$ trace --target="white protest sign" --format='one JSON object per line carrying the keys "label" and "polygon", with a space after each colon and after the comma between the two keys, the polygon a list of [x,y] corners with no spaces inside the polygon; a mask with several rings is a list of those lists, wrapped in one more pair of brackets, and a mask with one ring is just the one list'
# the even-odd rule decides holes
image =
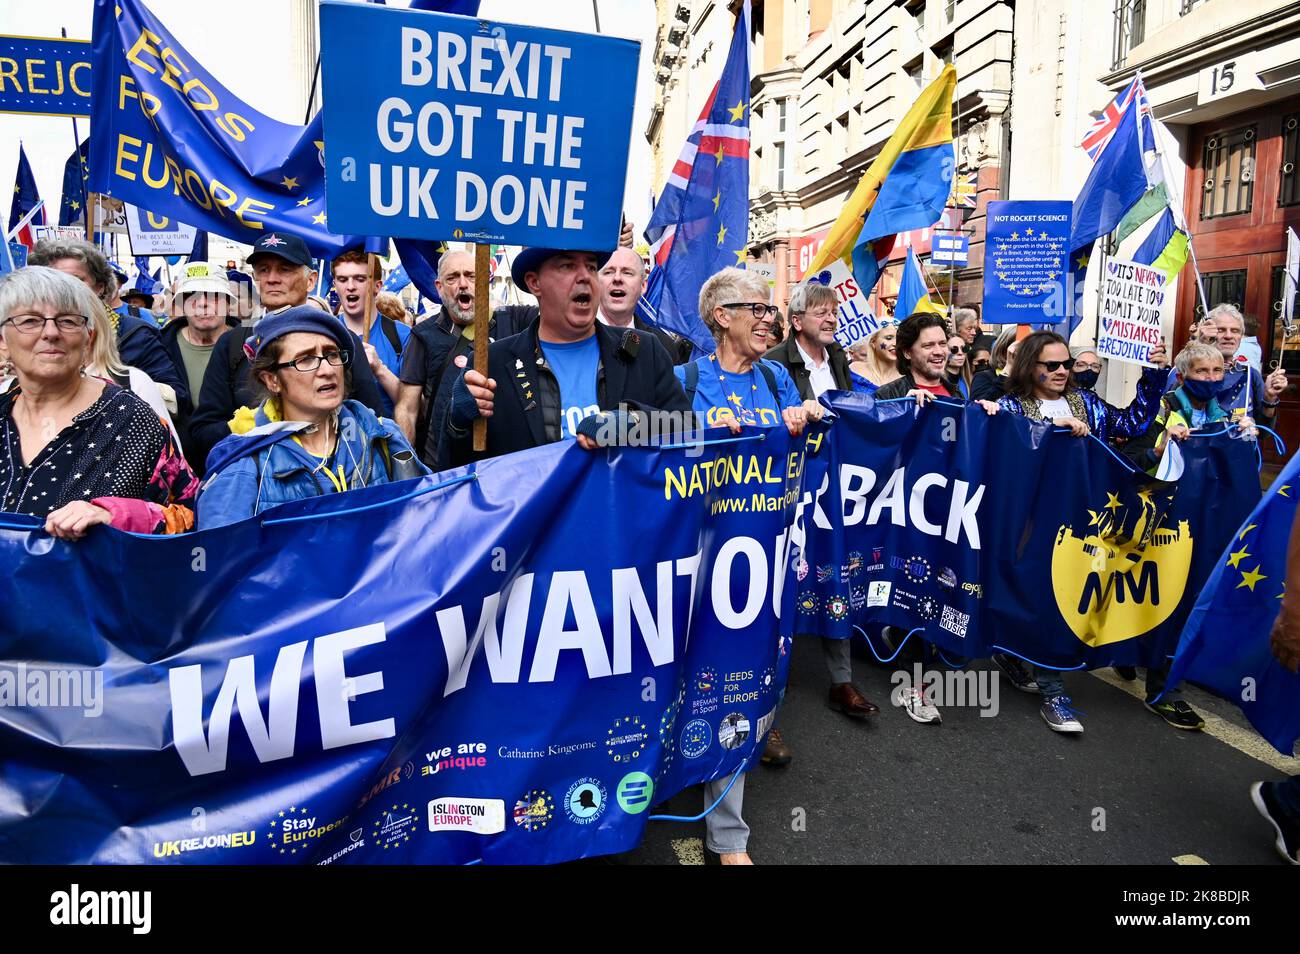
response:
{"label": "white protest sign", "polygon": [[827,285],[836,291],[838,300],[838,320],[836,332],[836,340],[844,349],[867,337],[879,327],[879,322],[868,305],[867,296],[863,294],[849,269],[842,260],[837,259],[816,275],[810,276],[809,280]]}
{"label": "white protest sign", "polygon": [[1103,276],[1103,293],[1099,318],[1100,332],[1097,350],[1101,357],[1146,366],[1154,366],[1149,354],[1161,343],[1166,315],[1172,303],[1169,282],[1164,273],[1149,266],[1121,259],[1106,259]]}
{"label": "white protest sign", "polygon": [[125,205],[125,211],[130,244],[133,256],[174,255],[189,255],[193,250],[197,233],[197,228],[131,205]]}

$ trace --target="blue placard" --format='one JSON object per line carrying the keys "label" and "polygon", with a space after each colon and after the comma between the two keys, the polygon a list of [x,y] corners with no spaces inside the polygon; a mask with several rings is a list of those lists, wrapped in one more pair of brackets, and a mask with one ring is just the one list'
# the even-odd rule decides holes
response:
{"label": "blue placard", "polygon": [[984,322],[995,324],[1056,324],[1066,319],[1069,298],[1067,294],[1069,241],[1072,203],[1068,201],[1034,201],[990,201],[988,208],[984,269]]}
{"label": "blue placard", "polygon": [[91,47],[88,41],[6,35],[0,37],[0,112],[71,116],[89,116],[91,101]]}
{"label": "blue placard", "polygon": [[[630,135],[639,44],[634,41],[361,4],[328,2],[321,5],[327,207],[330,229],[409,238],[506,243],[580,249],[611,249],[617,243]],[[366,37],[365,69],[357,69],[356,37]]]}
{"label": "blue placard", "polygon": [[931,263],[936,265],[941,264],[964,267],[968,264],[969,248],[969,237],[962,235],[950,235],[935,233],[932,238]]}

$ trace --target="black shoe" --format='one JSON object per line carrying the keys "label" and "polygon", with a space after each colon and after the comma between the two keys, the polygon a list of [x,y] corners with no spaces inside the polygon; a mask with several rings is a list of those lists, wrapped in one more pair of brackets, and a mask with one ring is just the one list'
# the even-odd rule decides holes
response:
{"label": "black shoe", "polygon": [[1128,681],[1135,681],[1137,678],[1136,668],[1132,666],[1114,666],[1113,669],[1120,677]]}
{"label": "black shoe", "polygon": [[1156,702],[1144,701],[1144,707],[1158,715],[1174,728],[1191,731],[1199,731],[1205,728],[1204,719],[1187,703],[1179,698],[1175,700]]}
{"label": "black shoe", "polygon": [[1000,653],[994,653],[990,658],[1012,685],[1016,689],[1029,693],[1038,694],[1040,690],[1034,678],[1021,662],[1016,658]]}
{"label": "black shoe", "polygon": [[1275,846],[1279,854],[1291,865],[1300,865],[1300,825],[1285,815],[1274,798],[1273,792],[1278,782],[1260,782],[1252,785],[1250,791],[1252,801],[1259,812],[1273,827],[1277,835]]}

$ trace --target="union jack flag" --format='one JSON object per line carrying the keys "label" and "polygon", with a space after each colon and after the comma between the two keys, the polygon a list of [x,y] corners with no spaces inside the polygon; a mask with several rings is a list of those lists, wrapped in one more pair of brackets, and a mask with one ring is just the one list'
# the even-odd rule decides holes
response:
{"label": "union jack flag", "polygon": [[1139,90],[1143,92],[1141,109],[1143,115],[1149,115],[1149,110],[1141,77],[1136,75],[1126,89],[1121,92],[1098,115],[1080,143],[1091,160],[1095,161],[1112,137],[1125,111],[1131,103]]}

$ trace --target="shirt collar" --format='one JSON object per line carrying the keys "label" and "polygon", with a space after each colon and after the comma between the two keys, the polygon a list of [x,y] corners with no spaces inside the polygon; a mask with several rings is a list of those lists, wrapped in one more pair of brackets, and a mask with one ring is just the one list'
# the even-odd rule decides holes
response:
{"label": "shirt collar", "polygon": [[799,355],[805,366],[809,371],[818,370],[822,367],[826,366],[829,360],[829,353],[820,366],[816,364],[812,357],[803,349],[795,337],[794,342]]}

